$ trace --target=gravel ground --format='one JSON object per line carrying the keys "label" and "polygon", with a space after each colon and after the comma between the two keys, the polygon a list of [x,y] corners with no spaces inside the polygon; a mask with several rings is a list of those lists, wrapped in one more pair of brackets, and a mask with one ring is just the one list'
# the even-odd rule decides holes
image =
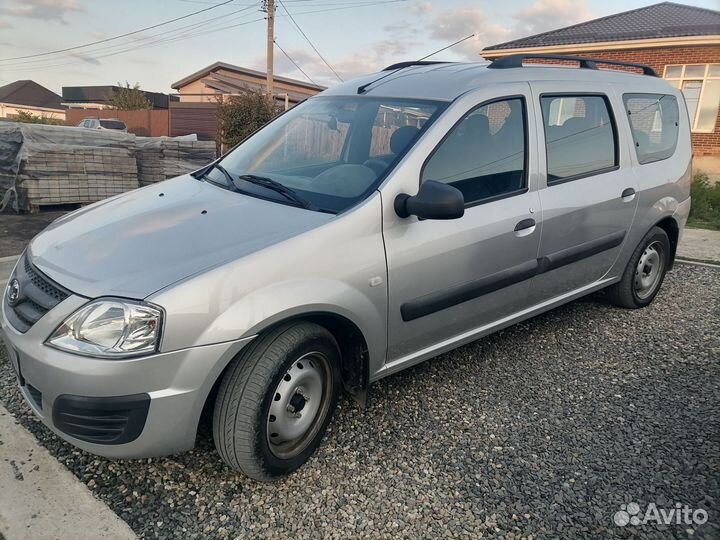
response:
{"label": "gravel ground", "polygon": [[[652,307],[634,312],[610,307],[600,295],[581,300],[372,385],[369,408],[362,411],[345,398],[317,455],[302,470],[275,484],[256,484],[221,465],[209,433],[202,433],[196,450],[170,458],[136,461],[111,461],[88,455],[59,440],[32,417],[15,387],[6,361],[0,362],[0,399],[47,448],[143,538],[589,538],[720,538],[720,270],[680,265],[668,277],[663,290]],[[614,526],[613,515],[630,502],[671,510],[677,502],[709,512],[709,522],[701,526],[669,525]]]}
{"label": "gravel ground", "polygon": [[[0,257],[4,257],[18,255],[23,251],[30,240],[37,234],[47,227],[51,222],[68,212],[66,211],[45,211],[34,214],[17,214],[6,207],[5,212],[0,212]],[[6,276],[0,275],[0,280],[6,279]]]}

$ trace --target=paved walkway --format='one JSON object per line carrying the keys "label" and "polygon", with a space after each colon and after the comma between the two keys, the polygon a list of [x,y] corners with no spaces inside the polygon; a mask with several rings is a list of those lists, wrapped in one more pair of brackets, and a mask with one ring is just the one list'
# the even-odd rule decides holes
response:
{"label": "paved walkway", "polygon": [[137,538],[128,525],[99,500],[44,448],[40,446],[32,435],[16,422],[10,413],[0,405],[0,487],[0,538],[11,540],[129,540]]}
{"label": "paved walkway", "polygon": [[714,231],[699,229],[686,228],[683,233],[683,237],[679,247],[677,255],[681,258],[699,261],[720,263],[720,231]]}

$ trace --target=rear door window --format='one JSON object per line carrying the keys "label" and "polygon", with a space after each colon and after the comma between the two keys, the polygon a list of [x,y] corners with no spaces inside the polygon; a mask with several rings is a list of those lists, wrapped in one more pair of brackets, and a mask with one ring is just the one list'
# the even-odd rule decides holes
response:
{"label": "rear door window", "polygon": [[676,98],[670,95],[656,94],[624,94],[623,99],[632,130],[634,144],[639,163],[644,164],[667,159],[673,155],[677,144],[679,125],[679,110]]}
{"label": "rear door window", "polygon": [[545,136],[547,163],[547,178],[548,184],[580,178],[603,173],[617,166],[617,146],[615,130],[610,106],[606,97],[599,95],[543,95],[541,99]]}

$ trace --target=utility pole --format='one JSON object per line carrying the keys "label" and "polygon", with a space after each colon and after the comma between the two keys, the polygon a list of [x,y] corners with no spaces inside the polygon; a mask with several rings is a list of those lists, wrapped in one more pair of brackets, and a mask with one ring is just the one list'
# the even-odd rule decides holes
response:
{"label": "utility pole", "polygon": [[273,94],[274,72],[274,26],[275,0],[263,0],[263,6],[267,14],[267,70],[267,84],[266,82],[268,96],[272,99]]}

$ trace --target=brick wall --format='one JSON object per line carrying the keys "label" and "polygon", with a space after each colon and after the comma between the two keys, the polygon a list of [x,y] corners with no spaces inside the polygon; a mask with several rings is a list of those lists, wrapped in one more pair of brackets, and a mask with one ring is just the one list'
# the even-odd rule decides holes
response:
{"label": "brick wall", "polygon": [[[665,65],[689,64],[720,63],[720,46],[692,46],[690,47],[680,47],[616,50],[584,52],[566,52],[562,54],[600,58],[651,65],[662,78]],[[719,112],[713,133],[692,133],[693,149],[693,154],[698,157],[705,156],[720,156],[720,110]],[[558,63],[554,61],[543,61],[539,63]]]}
{"label": "brick wall", "polygon": [[69,125],[76,125],[86,118],[116,118],[122,120],[127,126],[129,132],[141,136],[149,136],[156,137],[169,135],[169,114],[168,110],[159,109],[151,110],[139,110],[127,111],[95,109],[68,109],[66,112],[66,123]]}

